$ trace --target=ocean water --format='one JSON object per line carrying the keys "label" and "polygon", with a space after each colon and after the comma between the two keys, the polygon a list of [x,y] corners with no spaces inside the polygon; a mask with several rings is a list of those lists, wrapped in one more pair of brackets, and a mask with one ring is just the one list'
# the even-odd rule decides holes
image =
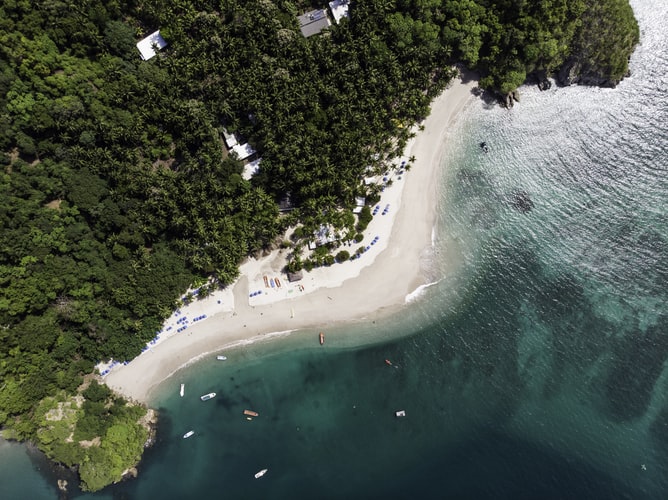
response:
{"label": "ocean water", "polygon": [[[120,499],[245,498],[292,498],[668,499],[668,159],[668,2],[657,0],[633,0],[633,6],[641,26],[641,43],[632,59],[632,76],[615,88],[522,89],[521,103],[509,111],[476,99],[448,135],[441,204],[433,249],[424,259],[434,283],[400,313],[371,323],[359,322],[328,330],[325,348],[318,345],[316,331],[298,332],[277,341],[240,347],[227,353],[228,361],[203,360],[167,381],[154,397],[162,419],[156,445],[147,452],[137,480],[127,481],[94,495],[70,494],[72,498]],[[0,446],[0,498],[57,498],[54,473],[38,455],[20,445]],[[250,422],[242,414],[247,407],[261,414]],[[201,403],[199,395],[217,391],[217,398]],[[178,397],[179,383],[186,383],[186,397]],[[270,470],[258,481],[253,473],[265,468]],[[186,441],[180,437],[191,428],[196,434]],[[406,418],[395,418],[394,411],[404,409]],[[478,146],[482,140],[490,146],[487,154]]]}

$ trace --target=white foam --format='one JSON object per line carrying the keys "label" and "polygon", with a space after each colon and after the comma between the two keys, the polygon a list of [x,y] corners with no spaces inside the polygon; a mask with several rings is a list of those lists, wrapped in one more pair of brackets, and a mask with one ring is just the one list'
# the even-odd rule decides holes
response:
{"label": "white foam", "polygon": [[428,288],[439,283],[440,280],[421,285],[412,292],[405,296],[405,302],[408,303],[412,302],[418,299],[425,291]]}

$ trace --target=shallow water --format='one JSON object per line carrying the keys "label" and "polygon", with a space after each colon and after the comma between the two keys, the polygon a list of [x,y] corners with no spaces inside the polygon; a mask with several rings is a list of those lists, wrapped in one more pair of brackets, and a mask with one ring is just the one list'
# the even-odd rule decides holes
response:
{"label": "shallow water", "polygon": [[[448,154],[435,247],[427,265],[436,282],[399,314],[372,323],[358,322],[327,331],[327,345],[318,346],[316,332],[297,332],[279,341],[240,347],[228,353],[228,362],[206,359],[169,379],[155,397],[163,418],[157,443],[140,466],[140,478],[84,498],[402,498],[668,498],[668,413],[665,364],[668,357],[668,215],[668,131],[668,71],[668,4],[659,0],[632,1],[641,24],[642,42],[632,60],[633,75],[616,89],[566,88],[544,92],[523,88],[521,103],[510,112],[476,101],[448,136]],[[0,448],[0,498],[14,498],[19,488],[31,498],[45,498],[46,482],[16,448],[10,458]],[[518,199],[530,199],[533,208],[525,213],[516,207]],[[261,414],[250,422],[243,415],[245,407]],[[199,395],[217,391],[217,398],[201,403]],[[252,474],[265,467],[270,471],[257,481]],[[179,383],[186,382],[186,397],[178,397]],[[191,428],[196,434],[186,441],[180,437]],[[393,416],[398,409],[407,411],[404,419]],[[478,146],[487,141],[488,154]],[[6,491],[7,483],[21,486]]]}

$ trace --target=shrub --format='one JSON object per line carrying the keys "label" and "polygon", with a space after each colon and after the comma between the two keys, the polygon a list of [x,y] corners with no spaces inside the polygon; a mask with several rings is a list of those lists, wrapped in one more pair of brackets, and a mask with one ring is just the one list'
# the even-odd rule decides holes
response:
{"label": "shrub", "polygon": [[368,205],[365,205],[362,209],[359,215],[359,219],[356,228],[358,232],[363,232],[367,227],[373,217],[370,209]]}
{"label": "shrub", "polygon": [[337,253],[336,257],[336,261],[340,263],[349,260],[350,256],[349,252],[345,250],[342,250]]}

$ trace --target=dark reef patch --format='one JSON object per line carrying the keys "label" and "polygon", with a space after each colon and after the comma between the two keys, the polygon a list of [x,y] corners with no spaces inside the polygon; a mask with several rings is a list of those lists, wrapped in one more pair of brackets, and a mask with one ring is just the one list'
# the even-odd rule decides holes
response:
{"label": "dark reef patch", "polygon": [[606,381],[606,392],[611,416],[617,420],[628,420],[642,416],[647,409],[656,383],[662,371],[665,362],[668,357],[668,337],[667,332],[668,322],[665,316],[659,324],[649,327],[645,333],[638,330],[632,334],[628,334],[615,342],[613,349],[613,364]]}

